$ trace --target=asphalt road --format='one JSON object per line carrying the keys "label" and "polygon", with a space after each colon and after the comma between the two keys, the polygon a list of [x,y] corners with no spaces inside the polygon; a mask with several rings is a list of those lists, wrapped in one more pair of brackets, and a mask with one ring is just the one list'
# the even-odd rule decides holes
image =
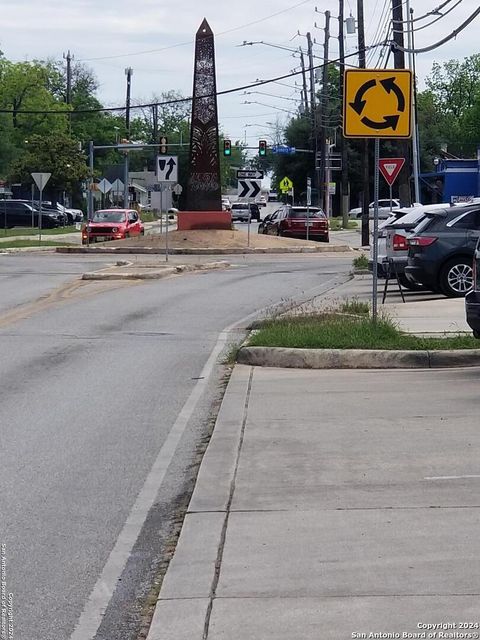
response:
{"label": "asphalt road", "polygon": [[226,367],[210,356],[214,348],[240,341],[247,321],[225,335],[223,329],[270,305],[293,298],[304,300],[340,282],[351,265],[351,256],[235,256],[236,266],[224,271],[200,272],[142,284],[79,284],[75,277],[86,268],[105,266],[110,260],[96,257],[43,255],[0,256],[0,330],[2,402],[0,406],[0,542],[5,544],[7,591],[13,593],[14,640],[86,640],[93,637],[104,640],[132,640],[138,637],[144,604],[164,562],[182,510],[188,502],[200,456],[222,394]]}

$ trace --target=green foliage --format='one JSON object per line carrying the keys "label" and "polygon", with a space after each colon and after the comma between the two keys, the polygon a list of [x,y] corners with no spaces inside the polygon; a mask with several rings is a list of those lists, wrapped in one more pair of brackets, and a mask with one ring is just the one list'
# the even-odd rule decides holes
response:
{"label": "green foliage", "polygon": [[458,349],[478,348],[478,341],[471,336],[461,336],[438,338],[423,338],[403,333],[397,327],[388,317],[380,317],[375,324],[371,318],[361,314],[358,318],[347,316],[333,312],[296,316],[286,316],[266,322],[259,331],[250,337],[249,346],[333,349],[368,349],[417,350]]}
{"label": "green foliage", "polygon": [[358,256],[353,259],[353,267],[358,270],[363,270],[368,269],[368,259],[366,255],[362,253],[362,254]]}
{"label": "green foliage", "polygon": [[24,153],[12,163],[8,177],[11,182],[31,183],[31,172],[48,172],[52,174],[48,184],[49,189],[73,192],[80,182],[88,176],[88,169],[85,156],[79,149],[78,141],[65,133],[54,132],[46,135],[33,135],[29,140]]}

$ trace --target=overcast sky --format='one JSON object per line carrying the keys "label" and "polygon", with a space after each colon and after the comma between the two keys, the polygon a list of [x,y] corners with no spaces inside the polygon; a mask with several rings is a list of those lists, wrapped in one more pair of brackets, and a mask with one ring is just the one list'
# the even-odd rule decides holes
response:
{"label": "overcast sky", "polygon": [[[338,1],[334,0],[292,0],[244,0],[240,2],[221,0],[41,0],[3,0],[0,48],[7,58],[14,61],[53,58],[60,59],[67,50],[94,70],[99,82],[98,98],[107,106],[121,105],[125,99],[125,66],[133,67],[132,101],[148,101],[154,95],[174,88],[187,96],[192,92],[193,49],[195,33],[205,16],[216,36],[217,90],[223,90],[286,74],[298,67],[299,61],[288,51],[262,44],[239,46],[244,42],[260,41],[293,48],[306,45],[305,35],[308,30],[316,40],[314,51],[316,56],[322,56],[324,14],[316,11],[331,10],[330,59],[338,56]],[[258,94],[244,95],[240,92],[218,99],[221,128],[232,140],[245,139],[254,146],[259,137],[273,134],[270,123],[290,117],[287,111],[299,105],[297,101],[284,99],[300,97],[294,83],[301,83],[298,76],[285,81],[290,87],[271,83],[258,90],[283,98]],[[421,82],[430,71],[432,62],[464,57],[479,52],[478,37],[480,18],[478,18],[455,39],[432,52],[417,56],[417,74]],[[418,30],[415,35],[415,46],[422,47],[435,43],[461,24],[478,7],[478,0],[460,0],[459,6],[433,25]],[[384,38],[387,12],[391,0],[365,0],[366,45]],[[441,5],[445,0],[410,0],[417,18]],[[356,0],[345,0],[345,14],[356,16]],[[347,54],[355,51],[357,35],[347,37]],[[376,66],[379,54],[375,51],[367,57],[367,66]],[[431,16],[414,24],[422,28],[436,18]],[[459,0],[451,0],[443,12],[454,6]]]}

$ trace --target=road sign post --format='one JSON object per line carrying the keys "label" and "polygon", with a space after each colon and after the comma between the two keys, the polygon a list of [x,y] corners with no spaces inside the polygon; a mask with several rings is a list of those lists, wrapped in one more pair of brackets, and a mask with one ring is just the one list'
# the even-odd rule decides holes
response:
{"label": "road sign post", "polygon": [[311,194],[311,178],[307,176],[307,219],[306,238],[307,242],[309,240],[309,236],[310,216]]}
{"label": "road sign post", "polygon": [[43,190],[51,176],[51,173],[30,173],[37,186],[39,190],[39,213],[38,217],[39,231],[39,243],[41,242],[42,220],[42,208]]}
{"label": "road sign post", "polygon": [[373,263],[372,267],[373,277],[372,313],[373,322],[377,323],[377,306],[378,284],[378,237],[379,209],[378,205],[379,193],[379,155],[380,143],[379,138],[375,138],[375,152],[374,185],[374,219],[373,242]]}

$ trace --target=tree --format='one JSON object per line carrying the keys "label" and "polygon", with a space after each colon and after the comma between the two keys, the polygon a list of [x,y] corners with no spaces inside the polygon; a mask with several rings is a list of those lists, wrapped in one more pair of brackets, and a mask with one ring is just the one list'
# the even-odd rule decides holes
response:
{"label": "tree", "polygon": [[20,182],[25,184],[32,183],[31,172],[48,172],[52,174],[48,184],[48,190],[55,200],[59,193],[65,191],[71,194],[78,193],[80,182],[86,179],[89,174],[85,156],[79,148],[78,141],[65,133],[61,134],[55,132],[47,135],[39,135],[35,134],[29,139],[25,153],[19,158],[13,162],[8,177],[11,182]]}

